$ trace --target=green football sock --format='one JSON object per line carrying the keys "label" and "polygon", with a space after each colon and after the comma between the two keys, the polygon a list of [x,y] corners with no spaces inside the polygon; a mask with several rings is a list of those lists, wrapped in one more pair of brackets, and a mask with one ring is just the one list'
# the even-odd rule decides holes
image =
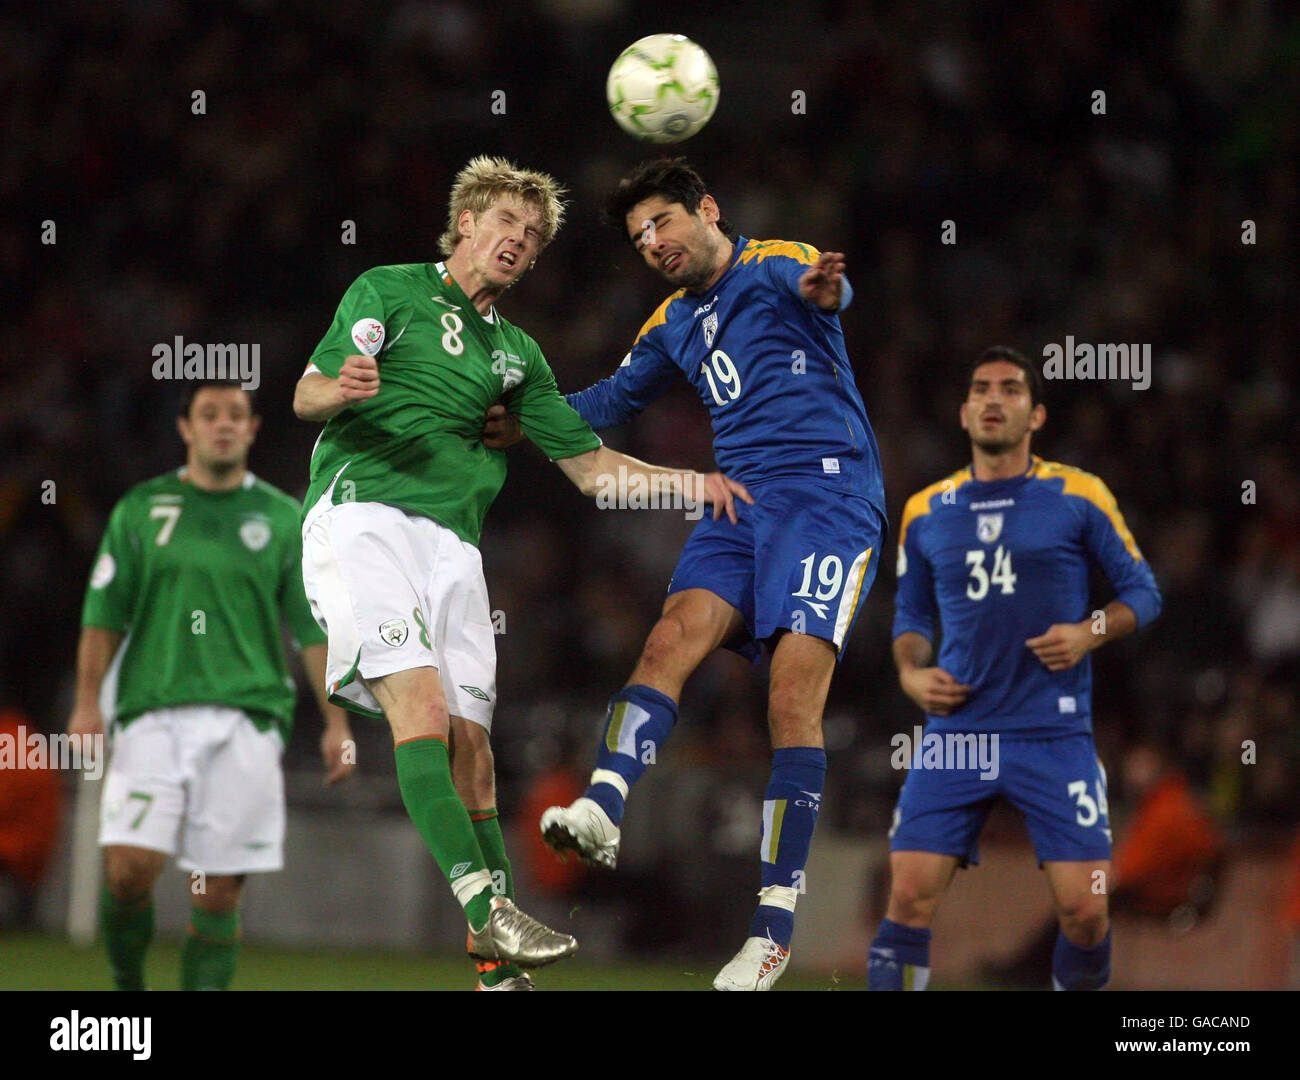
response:
{"label": "green football sock", "polygon": [[[505,843],[496,808],[470,810],[469,815],[481,850],[493,880],[493,892],[514,900],[514,891],[511,865],[505,849]],[[508,978],[522,975],[522,969],[508,963],[499,963],[489,971],[480,971],[480,980],[487,986],[494,986]]]}
{"label": "green football sock", "polygon": [[181,990],[227,990],[233,976],[239,940],[239,915],[237,911],[217,914],[192,906],[189,931],[182,949],[181,964]]}
{"label": "green football sock", "polygon": [[408,813],[450,884],[472,927],[481,928],[487,923],[492,895],[490,875],[468,814],[453,786],[447,744],[438,737],[417,737],[400,743],[394,748],[399,786]]}
{"label": "green football sock", "polygon": [[493,892],[513,900],[515,898],[511,864],[506,852],[504,837],[501,829],[497,809],[490,809],[468,811],[480,849],[493,880]]}
{"label": "green football sock", "polygon": [[154,934],[154,909],[151,893],[125,901],[116,899],[104,887],[100,899],[100,915],[114,984],[118,990],[144,990],[144,956]]}

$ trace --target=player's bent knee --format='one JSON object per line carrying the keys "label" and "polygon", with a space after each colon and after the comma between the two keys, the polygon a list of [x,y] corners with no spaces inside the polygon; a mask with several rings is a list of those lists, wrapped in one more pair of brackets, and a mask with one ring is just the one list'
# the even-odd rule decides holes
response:
{"label": "player's bent knee", "polygon": [[891,920],[908,925],[928,925],[933,918],[943,891],[929,882],[914,878],[904,877],[894,881],[891,887],[889,906]]}
{"label": "player's bent knee", "polygon": [[887,917],[893,922],[906,926],[917,928],[928,928],[931,924],[938,907],[938,897],[923,899],[908,899],[892,894],[887,911]]}
{"label": "player's bent knee", "polygon": [[193,906],[212,914],[228,914],[237,910],[241,899],[243,886],[246,879],[244,875],[220,875],[205,877],[203,891],[192,894],[191,901]]}
{"label": "player's bent knee", "polygon": [[1058,913],[1061,930],[1072,943],[1085,948],[1101,943],[1110,927],[1106,897],[1089,897],[1076,903],[1069,903],[1062,905]]}
{"label": "player's bent knee", "polygon": [[659,668],[678,656],[683,646],[688,640],[687,627],[680,618],[673,614],[665,614],[659,619],[648,637],[641,653],[640,664]]}
{"label": "player's bent knee", "polygon": [[165,856],[148,850],[123,847],[110,847],[105,849],[105,887],[111,896],[119,900],[132,900],[150,892],[165,860]]}

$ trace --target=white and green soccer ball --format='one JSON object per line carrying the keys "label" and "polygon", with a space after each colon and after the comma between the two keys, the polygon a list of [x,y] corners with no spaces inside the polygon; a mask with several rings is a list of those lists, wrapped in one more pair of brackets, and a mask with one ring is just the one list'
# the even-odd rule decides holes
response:
{"label": "white and green soccer ball", "polygon": [[678,34],[656,34],[642,38],[623,50],[610,69],[607,81],[607,99],[613,117],[626,132],[640,139],[656,143],[672,143],[687,139],[699,132],[714,113],[720,93],[716,69],[707,52],[692,40]]}

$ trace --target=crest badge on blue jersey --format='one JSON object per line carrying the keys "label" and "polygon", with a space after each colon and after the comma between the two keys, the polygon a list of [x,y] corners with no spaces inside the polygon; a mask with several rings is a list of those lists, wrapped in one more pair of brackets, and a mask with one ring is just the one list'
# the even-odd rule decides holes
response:
{"label": "crest badge on blue jersey", "polygon": [[977,536],[980,541],[987,544],[995,542],[1001,535],[1003,523],[1003,513],[984,514],[980,513],[977,520]]}
{"label": "crest badge on blue jersey", "polygon": [[715,337],[718,325],[718,314],[715,312],[708,315],[704,320],[702,324],[703,331],[706,342],[706,346],[711,348]]}

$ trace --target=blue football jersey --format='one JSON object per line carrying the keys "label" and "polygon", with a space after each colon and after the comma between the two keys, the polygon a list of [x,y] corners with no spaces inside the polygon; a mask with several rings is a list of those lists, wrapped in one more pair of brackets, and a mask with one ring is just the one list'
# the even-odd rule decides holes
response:
{"label": "blue football jersey", "polygon": [[[758,241],[737,237],[731,266],[707,293],[675,292],[646,321],[616,374],[566,399],[591,427],[598,430],[625,423],[668,389],[679,372],[690,381],[711,414],[716,462],[722,471],[745,484],[778,477],[811,476],[841,490],[866,498],[884,513],[884,496],[879,451],[847,357],[838,314],[825,312],[799,295],[798,280],[820,253],[807,245],[777,240]],[[853,295],[846,278],[841,311]]]}
{"label": "blue football jersey", "polygon": [[928,716],[928,724],[938,731],[995,731],[1027,736],[1062,735],[1091,730],[1091,664],[1088,656],[1067,671],[1050,672],[1024,643],[1057,623],[1075,623],[1090,617],[1089,578],[1091,563],[1100,565],[1120,600],[1133,610],[1141,627],[1157,617],[1162,603],[1155,579],[1122,517],[1112,494],[1098,477],[1081,470],[1033,457],[1028,472],[1013,479],[977,482],[968,467],[910,497],[904,511],[899,542],[894,637],[911,630],[933,641],[937,615],[943,632],[936,665],[973,689],[964,704],[945,717]]}

